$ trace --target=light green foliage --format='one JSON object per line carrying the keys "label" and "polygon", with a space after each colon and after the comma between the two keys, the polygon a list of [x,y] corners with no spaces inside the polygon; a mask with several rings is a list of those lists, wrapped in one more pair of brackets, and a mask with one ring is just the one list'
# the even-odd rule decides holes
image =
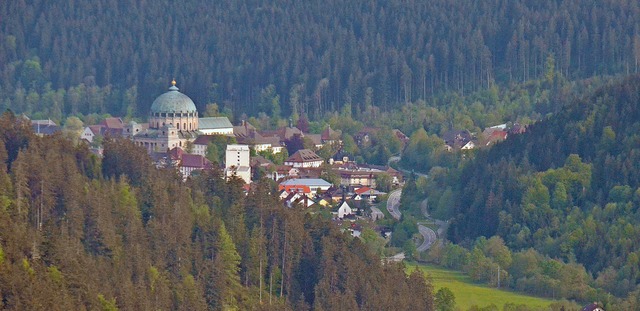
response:
{"label": "light green foliage", "polygon": [[364,228],[360,236],[360,237],[367,246],[371,250],[376,254],[380,256],[384,255],[384,247],[386,243],[386,240],[380,236],[377,232],[369,228]]}
{"label": "light green foliage", "polygon": [[554,55],[550,53],[547,57],[545,65],[545,78],[546,82],[550,84],[554,82],[555,74],[555,60],[553,56]]}
{"label": "light green foliage", "polygon": [[105,298],[103,294],[98,294],[98,298],[102,311],[115,311],[119,310],[117,306],[115,298],[109,299]]}
{"label": "light green foliage", "polygon": [[83,129],[83,123],[78,117],[72,116],[68,118],[67,118],[63,127],[63,132],[65,136],[72,140],[77,141],[79,138]]}
{"label": "light green foliage", "polygon": [[383,192],[388,192],[391,190],[392,184],[392,178],[389,174],[385,173],[380,173],[382,174],[377,174],[375,178],[376,185],[376,189]]}
{"label": "light green foliage", "polygon": [[0,246],[0,265],[4,264],[5,258],[4,250],[3,249],[1,245]]}
{"label": "light green foliage", "polygon": [[435,293],[434,300],[436,311],[454,311],[456,303],[455,302],[455,296],[450,289],[446,287],[442,287]]}
{"label": "light green foliage", "polygon": [[503,239],[498,236],[494,236],[489,238],[484,246],[484,251],[485,255],[491,258],[500,265],[502,269],[508,269],[512,262],[512,257],[511,252],[505,244]]}
{"label": "light green foliage", "polygon": [[446,269],[430,265],[419,265],[412,263],[406,265],[409,272],[420,268],[431,281],[435,292],[444,287],[449,288],[454,295],[457,309],[466,310],[470,308],[474,305],[483,307],[494,303],[499,309],[508,303],[513,303],[517,305],[524,304],[535,310],[546,310],[547,306],[555,301],[526,295],[510,291],[505,291],[475,283],[466,275],[461,272]]}
{"label": "light green foliage", "polygon": [[53,281],[54,283],[59,284],[59,285],[63,283],[64,279],[61,270],[60,272],[56,266],[51,266],[47,268],[49,276]]}
{"label": "light green foliage", "polygon": [[33,276],[35,275],[35,271],[31,266],[29,262],[25,257],[23,260],[22,258],[22,266],[25,271],[31,276]]}

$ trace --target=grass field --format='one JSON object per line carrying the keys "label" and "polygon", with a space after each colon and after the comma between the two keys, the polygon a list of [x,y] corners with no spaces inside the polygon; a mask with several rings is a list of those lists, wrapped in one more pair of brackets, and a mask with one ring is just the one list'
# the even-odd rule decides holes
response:
{"label": "grass field", "polygon": [[407,269],[412,272],[416,267],[422,270],[429,276],[433,283],[434,287],[434,294],[440,287],[447,287],[455,294],[456,307],[462,310],[466,310],[475,305],[482,307],[495,304],[501,311],[505,303],[514,303],[518,305],[523,304],[533,308],[546,309],[549,304],[553,302],[552,300],[529,296],[521,294],[488,287],[484,285],[473,283],[469,277],[460,272],[445,269],[435,266],[412,263],[406,263]]}

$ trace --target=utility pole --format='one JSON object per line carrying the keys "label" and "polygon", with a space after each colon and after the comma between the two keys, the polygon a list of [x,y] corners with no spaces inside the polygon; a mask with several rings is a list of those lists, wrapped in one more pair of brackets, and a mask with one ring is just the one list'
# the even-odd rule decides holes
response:
{"label": "utility pole", "polygon": [[496,287],[500,288],[500,267],[498,264],[498,286]]}

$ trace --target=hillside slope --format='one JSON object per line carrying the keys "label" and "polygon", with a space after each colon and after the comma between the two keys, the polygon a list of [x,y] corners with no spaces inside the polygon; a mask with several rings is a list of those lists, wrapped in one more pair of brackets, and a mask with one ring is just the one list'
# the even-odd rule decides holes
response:
{"label": "hillside slope", "polygon": [[549,256],[582,263],[593,276],[597,285],[621,297],[635,289],[640,279],[638,264],[640,256],[640,228],[636,225],[640,219],[640,99],[640,76],[634,76],[605,87],[571,104],[561,113],[529,127],[526,133],[515,136],[487,151],[478,153],[477,158],[463,169],[458,184],[455,210],[456,216],[450,228],[450,237],[457,242],[481,236],[501,235],[511,249],[525,249],[531,247]]}

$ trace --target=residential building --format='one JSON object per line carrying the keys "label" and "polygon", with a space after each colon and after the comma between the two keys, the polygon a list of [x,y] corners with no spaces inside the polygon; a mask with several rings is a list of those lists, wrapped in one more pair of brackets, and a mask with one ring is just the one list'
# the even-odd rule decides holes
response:
{"label": "residential building", "polygon": [[228,178],[235,174],[236,175],[244,180],[247,184],[251,183],[250,151],[248,145],[243,145],[233,144],[231,145],[227,145],[225,157],[225,176]]}
{"label": "residential building", "polygon": [[308,149],[300,149],[288,158],[283,164],[288,165],[298,168],[320,167],[324,161],[321,157],[320,157],[314,152]]}

